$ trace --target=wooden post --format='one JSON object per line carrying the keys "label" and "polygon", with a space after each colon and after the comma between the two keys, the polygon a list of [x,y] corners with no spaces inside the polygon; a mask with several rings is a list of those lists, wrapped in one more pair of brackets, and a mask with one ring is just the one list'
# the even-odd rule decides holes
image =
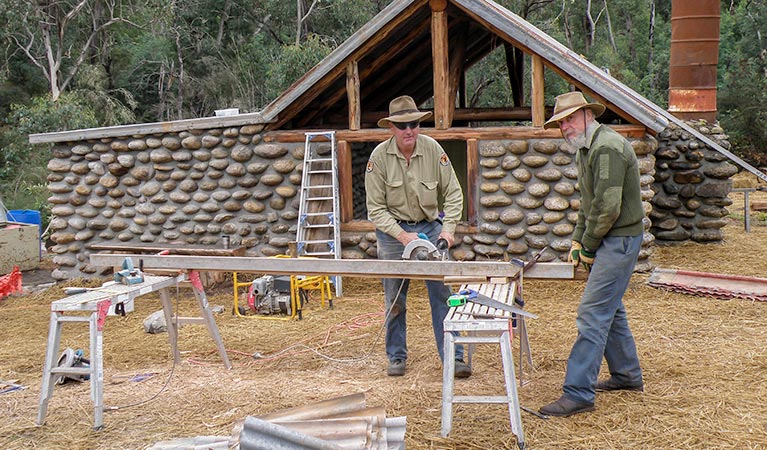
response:
{"label": "wooden post", "polygon": [[432,46],[434,97],[434,120],[436,129],[446,129],[450,127],[451,123],[451,119],[449,115],[449,98],[448,35],[446,7],[446,0],[432,0],[430,4],[432,11]]}
{"label": "wooden post", "polygon": [[478,139],[467,139],[467,190],[467,220],[472,226],[476,226],[478,222],[476,201],[478,197],[479,169],[479,160]]}
{"label": "wooden post", "polygon": [[457,36],[454,40],[454,46],[450,55],[449,63],[448,67],[449,71],[449,78],[448,82],[449,90],[447,100],[448,113],[449,121],[449,125],[452,126],[452,122],[455,118],[455,113],[456,97],[464,79],[464,62],[466,50],[466,37],[468,34],[468,23],[464,22],[457,29]]}
{"label": "wooden post", "polygon": [[342,224],[353,220],[353,201],[352,178],[352,160],[349,142],[340,139],[337,143],[337,153],[338,175],[340,218]]}
{"label": "wooden post", "polygon": [[349,109],[349,130],[359,130],[361,127],[361,115],[360,82],[358,66],[358,62],[356,60],[348,63],[347,67],[346,86]]}
{"label": "wooden post", "polygon": [[532,55],[532,70],[531,81],[532,87],[531,104],[532,124],[536,127],[542,127],[545,121],[544,72],[543,59],[538,55]]}

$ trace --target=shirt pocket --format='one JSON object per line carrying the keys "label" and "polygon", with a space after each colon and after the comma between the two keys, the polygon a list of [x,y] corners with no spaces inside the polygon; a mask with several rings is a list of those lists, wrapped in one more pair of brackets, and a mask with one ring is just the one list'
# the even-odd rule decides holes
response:
{"label": "shirt pocket", "polygon": [[419,202],[423,208],[437,208],[438,204],[438,197],[437,193],[438,181],[421,181],[418,185],[419,193],[418,191]]}
{"label": "shirt pocket", "polygon": [[405,190],[404,184],[402,180],[388,180],[385,182],[386,186],[386,200],[387,206],[392,207],[401,207],[406,205],[406,200],[407,196]]}

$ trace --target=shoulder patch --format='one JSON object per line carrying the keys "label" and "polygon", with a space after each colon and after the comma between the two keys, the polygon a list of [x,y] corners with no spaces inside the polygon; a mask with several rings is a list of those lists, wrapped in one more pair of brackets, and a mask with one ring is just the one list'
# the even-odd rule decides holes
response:
{"label": "shoulder patch", "polygon": [[445,166],[449,165],[449,159],[446,153],[444,152],[443,152],[440,158],[440,165]]}
{"label": "shoulder patch", "polygon": [[373,171],[374,164],[373,164],[372,160],[369,160],[366,166],[366,172],[369,173]]}

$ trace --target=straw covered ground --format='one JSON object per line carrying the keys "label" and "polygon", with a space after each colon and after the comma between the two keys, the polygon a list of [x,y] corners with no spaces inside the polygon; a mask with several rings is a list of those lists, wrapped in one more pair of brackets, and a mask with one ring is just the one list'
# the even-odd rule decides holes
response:
{"label": "straw covered ground", "polygon": [[[210,304],[225,306],[216,320],[234,367],[225,371],[203,326],[187,325],[180,330],[181,364],[173,365],[166,334],[149,335],[143,332],[142,320],[161,306],[156,295],[140,298],[132,315],[108,318],[104,331],[105,405],[121,407],[105,413],[105,429],[94,432],[88,382],[56,386],[44,427],[35,426],[51,301],[64,297],[60,285],[35,294],[9,297],[0,302],[0,380],[22,384],[27,388],[0,396],[0,449],[143,449],[161,440],[202,435],[229,435],[236,419],[364,391],[369,406],[384,406],[389,417],[407,416],[407,449],[516,449],[516,438],[510,433],[508,411],[503,405],[462,405],[455,408],[453,432],[448,438],[440,438],[441,367],[434,345],[423,283],[415,281],[409,304],[409,357],[407,374],[399,379],[385,376],[386,360],[381,339],[383,296],[378,279],[345,279],[345,297],[334,301],[334,309],[322,307],[317,299],[308,304],[302,321],[262,320],[233,316],[231,286],[222,285],[208,292]],[[528,449],[767,449],[767,315],[767,304],[737,299],[725,301],[658,290],[647,286],[648,274],[636,273],[624,298],[643,367],[646,386],[645,393],[598,393],[595,412],[564,418],[541,419],[523,412],[523,425]],[[575,336],[575,313],[583,281],[525,281],[526,309],[540,316],[528,324],[535,368],[527,384],[519,389],[521,405],[536,409],[560,396],[566,360]],[[724,229],[726,238],[723,244],[656,246],[652,261],[657,267],[767,277],[767,224],[755,213],[751,233],[744,233],[742,196],[732,194],[731,221]],[[501,394],[502,378],[498,347],[480,346],[475,354],[473,377],[456,382],[456,393]],[[87,328],[70,324],[63,337],[62,346],[87,349]],[[183,315],[194,314],[194,303],[188,290],[173,294]],[[147,373],[156,374],[143,382],[123,381],[129,376]]]}

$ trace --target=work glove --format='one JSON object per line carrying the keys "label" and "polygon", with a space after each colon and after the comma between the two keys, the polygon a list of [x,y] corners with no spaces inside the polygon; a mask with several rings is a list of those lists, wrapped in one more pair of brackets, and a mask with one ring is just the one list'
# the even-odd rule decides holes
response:
{"label": "work glove", "polygon": [[568,254],[567,262],[571,263],[575,267],[579,266],[580,260],[580,253],[582,249],[582,245],[577,241],[572,241],[571,247]]}
{"label": "work glove", "polygon": [[580,262],[586,270],[590,273],[595,260],[596,252],[585,248],[581,248],[578,255]]}

